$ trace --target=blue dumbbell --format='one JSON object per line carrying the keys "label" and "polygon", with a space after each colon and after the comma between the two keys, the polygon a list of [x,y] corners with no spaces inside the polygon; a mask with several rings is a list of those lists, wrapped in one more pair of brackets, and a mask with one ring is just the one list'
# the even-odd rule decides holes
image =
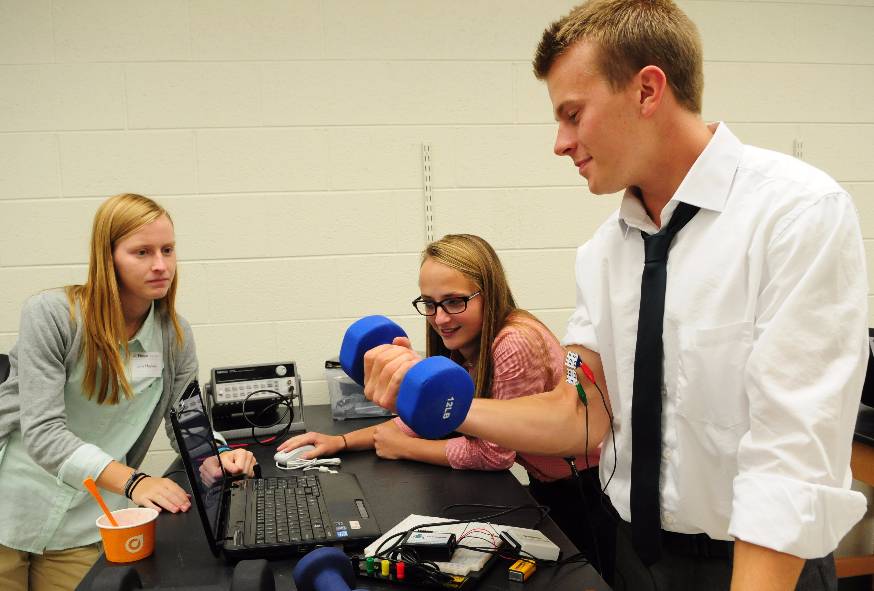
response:
{"label": "blue dumbbell", "polygon": [[[412,367],[405,376],[400,387],[397,400],[397,411],[402,420],[420,436],[433,439],[441,437],[457,429],[464,420],[470,407],[474,393],[474,383],[466,370],[446,357],[434,356],[423,360]],[[384,316],[367,316],[353,323],[345,333],[340,353],[340,363],[346,373],[359,384],[363,385],[364,379],[363,357],[366,352],[380,344],[390,344],[394,338],[407,336],[401,327]]]}
{"label": "blue dumbbell", "polygon": [[293,570],[292,574],[295,586],[300,591],[349,591],[354,584],[355,578],[350,560],[341,550],[331,547],[322,547],[314,550],[302,557]]}

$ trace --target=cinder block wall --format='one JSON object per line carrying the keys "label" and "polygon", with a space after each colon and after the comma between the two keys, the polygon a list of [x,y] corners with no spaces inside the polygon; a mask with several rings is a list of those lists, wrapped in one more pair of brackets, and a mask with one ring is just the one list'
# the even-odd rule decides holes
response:
{"label": "cinder block wall", "polygon": [[[16,338],[21,302],[40,289],[84,280],[90,219],[101,199],[128,190],[156,197],[174,215],[181,261],[181,312],[193,323],[204,381],[213,366],[294,359],[300,364],[307,403],[327,402],[322,362],[337,352],[344,327],[357,316],[381,312],[401,321],[422,348],[423,323],[408,304],[417,293],[418,253],[426,242],[429,222],[436,238],[448,232],[474,232],[487,238],[499,249],[519,301],[560,334],[574,303],[573,252],[617,204],[616,197],[591,197],[570,163],[551,155],[554,125],[545,87],[531,76],[530,60],[542,29],[575,3],[568,0],[436,1],[236,0],[0,0],[0,350],[8,350]],[[874,257],[874,0],[795,2],[689,0],[681,4],[702,30],[706,62],[705,119],[724,119],[747,142],[798,155],[831,173],[851,191],[860,210],[871,267]],[[169,443],[159,434],[146,467],[157,472],[170,461]],[[428,146],[432,209],[426,216],[423,145]]]}

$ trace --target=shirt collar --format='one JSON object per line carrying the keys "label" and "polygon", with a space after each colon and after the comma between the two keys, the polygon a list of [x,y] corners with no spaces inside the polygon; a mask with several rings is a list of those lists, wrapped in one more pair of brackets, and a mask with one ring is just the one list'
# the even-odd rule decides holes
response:
{"label": "shirt collar", "polygon": [[[713,135],[703,151],[699,156],[662,212],[661,218],[663,226],[668,222],[678,202],[684,202],[720,213],[724,209],[735,174],[741,158],[743,145],[723,121],[707,125]],[[625,191],[620,206],[618,217],[621,229],[626,237],[630,229],[635,228],[654,234],[658,229],[648,215],[639,197],[634,189],[629,188]]]}
{"label": "shirt collar", "polygon": [[128,341],[129,346],[136,343],[144,352],[153,339],[155,327],[155,304],[153,300],[148,315],[140,328],[133,338]]}

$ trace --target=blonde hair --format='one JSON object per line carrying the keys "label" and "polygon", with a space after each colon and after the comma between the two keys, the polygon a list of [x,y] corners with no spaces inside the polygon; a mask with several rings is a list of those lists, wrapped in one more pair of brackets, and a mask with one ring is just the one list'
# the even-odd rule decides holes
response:
{"label": "blonde hair", "polygon": [[[90,250],[88,279],[84,285],[69,285],[64,288],[70,305],[71,318],[75,319],[76,304],[81,308],[83,332],[82,352],[86,361],[82,389],[89,400],[96,396],[98,404],[118,404],[120,389],[128,399],[134,395],[125,373],[125,362],[129,357],[128,340],[113,257],[113,251],[118,242],[162,216],[172,220],[165,209],[147,197],[129,193],[112,196],[100,205],[93,220]],[[175,312],[175,299],[179,273],[175,273],[166,297],[156,302],[157,308],[168,314],[174,326],[177,344],[181,347],[184,336]],[[118,351],[121,345],[125,356]]]}
{"label": "blonde hair", "polygon": [[556,59],[581,40],[591,40],[598,46],[598,68],[614,91],[624,88],[634,75],[648,65],[657,66],[665,72],[669,84],[678,102],[693,113],[701,113],[703,86],[703,51],[697,27],[679,7],[670,0],[590,0],[575,8],[567,15],[550,25],[544,32],[533,61],[534,74],[539,79],[545,79]]}
{"label": "blonde hair", "polygon": [[[482,298],[483,316],[474,380],[476,397],[491,397],[491,381],[493,373],[492,344],[502,328],[511,324],[521,329],[535,348],[543,352],[543,367],[551,376],[548,350],[540,332],[532,328],[530,322],[523,322],[523,318],[542,325],[538,319],[528,312],[517,307],[506,278],[504,269],[496,253],[489,243],[477,236],[468,234],[451,234],[427,245],[422,254],[422,263],[430,259],[445,265],[460,272],[475,284]],[[439,355],[450,357],[452,352],[446,347],[438,333],[426,322],[426,354],[430,356]]]}

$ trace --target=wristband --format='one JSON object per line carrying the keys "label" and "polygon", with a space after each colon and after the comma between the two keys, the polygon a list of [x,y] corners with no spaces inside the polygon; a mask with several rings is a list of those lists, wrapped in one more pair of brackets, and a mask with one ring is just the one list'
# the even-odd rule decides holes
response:
{"label": "wristband", "polygon": [[232,448],[226,445],[222,445],[217,448],[217,453],[220,454],[228,451],[232,451]]}
{"label": "wristband", "polygon": [[128,478],[122,488],[124,495],[129,499],[129,489],[131,485],[140,473],[135,470],[134,469]]}
{"label": "wristband", "polygon": [[131,485],[128,498],[132,500],[132,496],[136,487],[144,480],[150,476],[146,474],[140,474],[140,478],[139,478]]}
{"label": "wristband", "polygon": [[344,450],[348,450],[348,443],[345,437],[345,435],[341,434],[340,435],[343,440],[344,444]]}
{"label": "wristband", "polygon": [[132,500],[133,491],[140,482],[149,475],[139,472],[134,472],[129,478],[125,485],[124,492],[125,497]]}

